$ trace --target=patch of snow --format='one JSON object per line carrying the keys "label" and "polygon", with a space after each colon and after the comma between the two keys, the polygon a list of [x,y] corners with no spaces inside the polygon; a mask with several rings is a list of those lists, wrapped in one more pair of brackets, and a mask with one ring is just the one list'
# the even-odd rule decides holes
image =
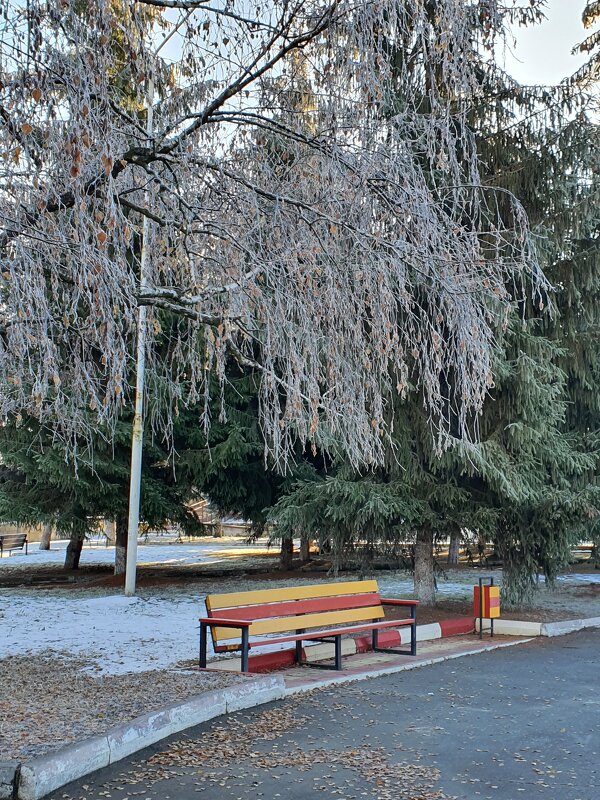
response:
{"label": "patch of snow", "polygon": [[[559,575],[556,580],[563,584],[600,584],[600,574],[588,573],[579,574],[577,573]],[[542,580],[543,582],[543,575]]]}
{"label": "patch of snow", "polygon": [[[0,617],[2,621],[3,634],[0,644],[0,657],[48,651],[62,651],[89,658],[96,674],[118,674],[173,667],[176,663],[196,658],[199,641],[199,617],[206,614],[203,592],[191,585],[173,590],[146,590],[132,598],[117,594],[106,595],[102,590],[79,590],[75,593],[58,590],[10,590],[0,595]],[[213,591],[238,591],[305,584],[307,580],[297,579],[266,580],[231,578],[219,581]],[[412,592],[412,580],[400,572],[378,577],[382,595],[390,597],[409,597]],[[471,590],[465,583],[440,583],[440,596],[461,596]],[[287,644],[257,647],[254,652],[286,648]],[[171,546],[157,548],[150,546],[149,550],[161,550],[161,563]],[[195,559],[199,558],[198,545],[193,545]],[[211,545],[201,549],[208,551],[215,548]],[[178,545],[176,549],[186,549],[186,545]],[[209,654],[212,649],[209,636]],[[325,575],[322,580],[331,582]]]}
{"label": "patch of snow", "polygon": [[[0,616],[3,632],[0,644],[0,658],[51,651],[64,652],[88,658],[92,663],[89,670],[96,674],[119,674],[169,668],[180,662],[197,658],[199,642],[199,617],[207,615],[203,595],[155,596],[127,597],[120,595],[90,597],[68,596],[42,592],[19,594],[11,592],[0,597]],[[255,653],[279,649],[290,645],[275,645],[255,649]],[[209,655],[213,653],[209,635]]]}
{"label": "patch of snow", "polygon": [[[5,589],[0,592],[0,657],[52,651],[67,652],[87,659],[93,674],[119,674],[171,668],[179,663],[197,658],[199,642],[199,617],[206,615],[205,592],[223,592],[304,585],[307,581],[303,578],[268,580],[257,577],[233,577],[220,579],[209,578],[174,587],[141,590],[137,597],[128,598],[113,590],[91,589],[66,590],[57,588],[52,590]],[[139,543],[139,563],[196,564],[231,560],[232,551],[242,556],[267,545],[246,545],[240,538],[157,545]],[[438,581],[438,597],[469,599],[481,573],[477,570],[448,570]],[[53,542],[51,551],[40,551],[34,544],[29,556],[18,554],[0,560],[0,566],[24,567],[35,564],[63,563],[66,542]],[[378,572],[377,577],[382,596],[401,598],[412,597],[412,578],[404,572]],[[85,547],[81,563],[112,563],[115,548]],[[570,574],[559,577],[560,584],[566,587],[600,582],[600,574]],[[253,649],[255,653],[290,647],[285,644]],[[501,571],[485,571],[485,577],[493,575],[496,583],[501,584]],[[310,582],[332,582],[332,577],[324,575],[320,580],[311,578]],[[337,581],[349,580],[346,575]]]}
{"label": "patch of snow", "polygon": [[[240,555],[258,550],[268,551],[265,543],[247,545],[238,539],[224,539],[220,540],[189,542],[162,544],[147,544],[141,539],[138,545],[138,556],[137,560],[139,565],[163,564],[180,565],[190,565],[202,563],[216,563],[223,560],[223,550],[239,550]],[[7,568],[25,569],[36,566],[62,565],[68,541],[58,540],[52,542],[50,550],[40,550],[38,543],[31,543],[28,555],[23,551],[17,551],[0,559],[0,569]],[[84,547],[81,555],[80,566],[113,564],[115,557],[115,547],[98,544]]]}

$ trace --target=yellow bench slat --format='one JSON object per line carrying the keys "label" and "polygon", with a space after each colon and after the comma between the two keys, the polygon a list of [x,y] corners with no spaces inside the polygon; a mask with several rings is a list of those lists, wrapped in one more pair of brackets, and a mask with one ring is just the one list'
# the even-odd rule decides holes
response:
{"label": "yellow bench slat", "polygon": [[[323,627],[351,622],[366,621],[381,619],[385,616],[384,609],[380,605],[337,611],[323,612],[298,616],[292,616],[258,620],[249,627],[249,635],[267,634]],[[218,627],[214,629],[214,637],[216,641],[239,638],[239,632],[230,628]]]}
{"label": "yellow bench slat", "polygon": [[[367,580],[316,585],[240,592],[209,595],[205,598],[208,611],[213,612],[221,609],[278,602],[344,595],[378,592],[377,580]],[[226,617],[225,612],[222,616]]]}

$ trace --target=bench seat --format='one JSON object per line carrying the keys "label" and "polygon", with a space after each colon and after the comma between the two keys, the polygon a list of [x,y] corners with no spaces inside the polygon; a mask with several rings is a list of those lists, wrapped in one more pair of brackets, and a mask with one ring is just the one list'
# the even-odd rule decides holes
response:
{"label": "bench seat", "polygon": [[[402,652],[416,656],[416,613],[417,601],[380,598],[377,582],[371,580],[303,586],[206,596],[208,616],[200,619],[200,667],[206,667],[207,653],[207,630],[211,631],[215,653],[241,650],[243,671],[248,671],[248,657],[250,648],[292,642],[296,644],[295,662],[302,663],[302,641],[331,641],[335,644],[334,669],[341,669],[341,640],[343,636],[372,631],[372,649],[384,652]],[[409,651],[383,649],[378,647],[378,630],[397,627],[410,626],[411,640]],[[385,620],[384,605],[405,606],[410,609],[410,618]]]}

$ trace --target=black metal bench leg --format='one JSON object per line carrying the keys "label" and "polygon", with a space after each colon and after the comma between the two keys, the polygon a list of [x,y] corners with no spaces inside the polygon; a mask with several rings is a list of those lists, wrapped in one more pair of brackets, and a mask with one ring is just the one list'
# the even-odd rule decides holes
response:
{"label": "black metal bench leg", "polygon": [[199,668],[206,668],[207,660],[207,625],[203,623],[200,623],[200,640],[199,663]]}
{"label": "black metal bench leg", "polygon": [[342,657],[341,636],[335,636],[335,669],[341,671],[342,669]]}
{"label": "black metal bench leg", "polygon": [[241,633],[242,645],[241,668],[241,672],[248,672],[249,666],[248,662],[249,660],[249,632],[247,627],[243,627]]}
{"label": "black metal bench leg", "polygon": [[295,649],[295,663],[300,664],[302,664],[302,641],[301,640],[297,641],[296,640]]}
{"label": "black metal bench leg", "polygon": [[412,617],[410,628],[410,652],[406,650],[401,650],[397,648],[385,648],[379,647],[378,637],[379,629],[372,629],[372,650],[383,653],[388,653],[398,655],[406,655],[417,656],[416,618]]}

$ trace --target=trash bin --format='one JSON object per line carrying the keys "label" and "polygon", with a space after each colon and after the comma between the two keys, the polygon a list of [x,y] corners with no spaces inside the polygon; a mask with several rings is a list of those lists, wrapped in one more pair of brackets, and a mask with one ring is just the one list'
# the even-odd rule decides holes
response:
{"label": "trash bin", "polygon": [[[479,584],[473,587],[474,591],[474,617],[479,618],[479,635],[482,639],[483,631],[483,619],[490,619],[490,635],[494,636],[493,620],[500,617],[500,587],[495,585],[493,577],[479,579]],[[489,584],[484,582],[489,580]]]}

